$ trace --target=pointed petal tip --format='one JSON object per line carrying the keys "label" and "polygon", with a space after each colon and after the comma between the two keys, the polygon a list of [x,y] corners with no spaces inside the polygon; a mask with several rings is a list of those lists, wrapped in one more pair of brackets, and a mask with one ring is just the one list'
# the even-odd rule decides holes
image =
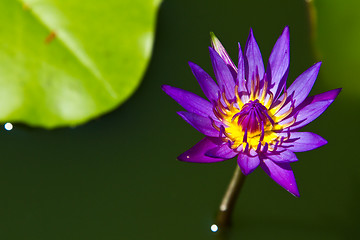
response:
{"label": "pointed petal tip", "polygon": [[187,162],[189,162],[186,157],[185,154],[180,154],[176,159],[180,161]]}
{"label": "pointed petal tip", "polygon": [[250,172],[245,169],[241,166],[240,162],[238,159],[237,163],[242,173],[246,176],[250,174]]}
{"label": "pointed petal tip", "polygon": [[336,88],[338,89],[334,89],[334,95],[335,95],[334,99],[339,95],[342,90],[342,88]]}
{"label": "pointed petal tip", "polygon": [[226,52],[223,46],[220,41],[213,32],[210,32],[210,38],[211,48],[212,48],[219,53],[220,57],[224,51]]}
{"label": "pointed petal tip", "polygon": [[254,35],[252,27],[251,29],[250,27],[249,34],[246,44],[247,46],[249,41],[250,43],[250,39],[252,42],[254,39],[256,43],[256,41]]}
{"label": "pointed petal tip", "polygon": [[290,151],[295,152],[304,152],[313,150],[321,147],[327,144],[327,140],[322,137],[321,136],[311,132],[296,132],[291,131],[287,133],[279,133],[280,136],[288,137],[289,135],[289,139],[285,140],[282,145],[282,146]]}
{"label": "pointed petal tip", "polygon": [[280,39],[285,39],[285,40],[287,43],[288,46],[290,41],[290,36],[289,29],[288,25],[286,25],[283,30],[279,38]]}
{"label": "pointed petal tip", "polygon": [[166,93],[169,88],[171,88],[171,86],[163,84],[162,86],[161,84],[161,89]]}
{"label": "pointed petal tip", "polygon": [[239,162],[238,165],[240,168],[242,173],[246,176],[250,175],[253,171],[255,171],[256,168],[252,169],[251,171],[248,169],[241,168]]}
{"label": "pointed petal tip", "polygon": [[316,68],[320,69],[321,65],[322,65],[322,61],[320,61],[316,63],[310,68]]}
{"label": "pointed petal tip", "polygon": [[195,76],[196,78],[196,76],[195,72],[199,71],[201,69],[202,70],[198,65],[190,61],[188,61],[188,64],[191,70]]}
{"label": "pointed petal tip", "polygon": [[263,170],[269,175],[269,177],[282,187],[293,195],[297,197],[301,196],[300,195],[297,186],[293,171],[292,170],[289,163],[276,163],[269,159],[263,159],[263,160],[260,165]]}
{"label": "pointed petal tip", "polygon": [[319,135],[312,133],[315,137],[316,135],[315,139],[317,140],[315,140],[317,144],[317,148],[325,145],[329,143],[328,142],[326,139]]}
{"label": "pointed petal tip", "polygon": [[249,37],[251,35],[253,35],[253,31],[252,27],[250,27],[249,33]]}
{"label": "pointed petal tip", "polygon": [[259,165],[260,163],[260,159],[258,155],[252,150],[251,149],[251,154],[255,154],[253,155],[241,154],[241,152],[238,156],[237,162],[241,170],[244,175],[248,175],[254,171]]}
{"label": "pointed petal tip", "polygon": [[190,67],[195,76],[197,75],[194,73],[194,69],[196,71],[204,71],[200,66],[195,63],[194,63],[190,61],[188,61],[188,64]]}
{"label": "pointed petal tip", "polygon": [[336,88],[338,89],[334,89],[320,94],[314,96],[314,97],[320,95],[318,96],[322,96],[318,99],[321,100],[332,100],[336,99],[336,98],[339,94],[341,92],[342,88]]}
{"label": "pointed petal tip", "polygon": [[298,198],[300,197],[300,194],[297,188],[296,186],[296,188],[291,190],[286,190],[294,196]]}
{"label": "pointed petal tip", "polygon": [[217,100],[218,97],[219,87],[211,77],[211,76],[204,71],[201,67],[194,63],[190,62],[188,62],[188,63],[193,74],[197,80],[201,88],[207,99],[209,99],[212,103],[212,101]]}
{"label": "pointed petal tip", "polygon": [[323,93],[308,97],[297,107],[296,114],[297,117],[294,125],[290,126],[291,131],[295,131],[307,125],[313,121],[321,115],[334,101],[342,89],[340,88],[334,89]]}
{"label": "pointed petal tip", "polygon": [[320,61],[314,64],[305,71],[304,74],[305,72],[309,72],[313,71],[311,72],[316,73],[316,78],[317,76],[319,71],[322,64],[322,62]]}
{"label": "pointed petal tip", "polygon": [[281,186],[284,187],[284,189],[288,191],[289,193],[298,198],[300,197],[300,195],[296,182],[288,184],[287,188],[285,188],[285,186]]}
{"label": "pointed petal tip", "polygon": [[210,36],[211,48],[212,48],[217,51],[219,52],[222,47],[223,49],[223,47],[220,41],[213,32],[210,32]]}
{"label": "pointed petal tip", "polygon": [[317,141],[315,146],[317,146],[313,149],[319,148],[329,143],[328,142],[328,141],[322,137],[318,135],[316,135],[317,137],[316,141]]}
{"label": "pointed petal tip", "polygon": [[179,155],[176,159],[183,162],[195,162],[197,161],[193,161],[190,157],[190,156],[184,153],[183,153]]}
{"label": "pointed petal tip", "polygon": [[338,88],[333,90],[335,91],[333,92],[336,92],[336,96],[338,96],[338,95],[342,90],[342,88]]}
{"label": "pointed petal tip", "polygon": [[[250,174],[252,172],[247,172],[243,169],[241,169],[241,172],[246,176]],[[239,166],[240,168],[240,165]]]}
{"label": "pointed petal tip", "polygon": [[189,65],[191,69],[198,67],[198,65],[190,61],[188,61],[188,65]]}
{"label": "pointed petal tip", "polygon": [[217,138],[210,138],[206,137],[197,143],[192,147],[183,153],[176,158],[180,161],[186,162],[201,163],[209,163],[223,161],[227,159],[218,158],[214,158],[206,156],[205,153],[210,149],[214,148],[218,146],[218,144],[221,144]]}
{"label": "pointed petal tip", "polygon": [[286,25],[283,30],[282,34],[290,35],[289,34],[289,27],[290,26]]}

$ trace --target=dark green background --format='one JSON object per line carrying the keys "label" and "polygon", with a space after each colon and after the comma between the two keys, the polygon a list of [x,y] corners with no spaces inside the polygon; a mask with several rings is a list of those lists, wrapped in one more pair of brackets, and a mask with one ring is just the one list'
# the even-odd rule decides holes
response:
{"label": "dark green background", "polygon": [[[202,94],[186,62],[193,61],[212,74],[211,63],[208,55],[209,31],[215,31],[233,59],[237,59],[237,41],[245,45],[249,28],[253,28],[265,62],[275,42],[285,25],[290,25],[291,57],[289,83],[316,61],[309,37],[309,28],[305,1],[266,1],[164,0],[159,13],[153,57],[139,89],[124,105],[115,111],[82,126],[48,131],[30,128],[16,123],[13,131],[0,130],[0,239],[52,240],[89,239],[213,239],[218,236],[210,232],[210,226],[223,193],[236,165],[234,160],[211,164],[197,164],[178,162],[176,157],[203,137],[174,113],[182,108],[160,90],[161,84],[168,84]],[[235,210],[233,230],[228,239],[353,239],[358,233],[360,167],[358,154],[359,116],[358,98],[347,94],[346,88],[326,113],[303,130],[318,133],[329,141],[328,145],[314,151],[296,154],[300,160],[292,165],[302,197],[295,198],[272,181],[260,168],[248,177]],[[336,72],[346,72],[347,79],[330,79],[328,62],[338,57],[324,52],[322,56],[323,65],[311,95],[340,87],[344,81],[359,82],[358,69],[343,67]],[[330,15],[319,15],[323,24]],[[356,25],[347,28],[360,28]]]}

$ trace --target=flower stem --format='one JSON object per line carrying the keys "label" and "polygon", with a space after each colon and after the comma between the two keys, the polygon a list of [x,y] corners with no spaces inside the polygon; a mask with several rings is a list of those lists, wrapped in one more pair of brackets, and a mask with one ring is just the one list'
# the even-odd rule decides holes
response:
{"label": "flower stem", "polygon": [[312,49],[312,51],[316,61],[319,61],[319,59],[322,59],[321,54],[321,53],[317,47],[317,22],[317,9],[314,3],[314,0],[305,0],[305,4],[308,17],[308,21],[309,33],[310,42]]}
{"label": "flower stem", "polygon": [[228,228],[231,224],[231,219],[233,211],[235,207],[236,201],[239,194],[244,183],[245,177],[246,177],[241,171],[238,165],[237,164],[235,171],[226,191],[221,202],[216,218],[216,223],[215,223],[218,227],[220,231],[225,229]]}

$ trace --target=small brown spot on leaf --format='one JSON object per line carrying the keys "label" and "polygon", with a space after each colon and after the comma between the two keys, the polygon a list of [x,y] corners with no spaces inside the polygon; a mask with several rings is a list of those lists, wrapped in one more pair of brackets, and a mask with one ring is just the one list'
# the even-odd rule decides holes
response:
{"label": "small brown spot on leaf", "polygon": [[56,33],[53,31],[46,37],[45,42],[47,44],[51,43],[55,38],[56,37]]}

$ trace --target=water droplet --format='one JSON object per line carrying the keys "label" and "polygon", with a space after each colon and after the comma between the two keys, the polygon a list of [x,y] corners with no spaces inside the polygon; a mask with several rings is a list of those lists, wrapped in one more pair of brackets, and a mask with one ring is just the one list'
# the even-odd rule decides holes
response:
{"label": "water droplet", "polygon": [[9,122],[4,125],[5,130],[9,131],[13,129],[13,125]]}
{"label": "water droplet", "polygon": [[212,224],[210,229],[211,229],[212,232],[217,232],[218,230],[218,226],[216,224]]}

